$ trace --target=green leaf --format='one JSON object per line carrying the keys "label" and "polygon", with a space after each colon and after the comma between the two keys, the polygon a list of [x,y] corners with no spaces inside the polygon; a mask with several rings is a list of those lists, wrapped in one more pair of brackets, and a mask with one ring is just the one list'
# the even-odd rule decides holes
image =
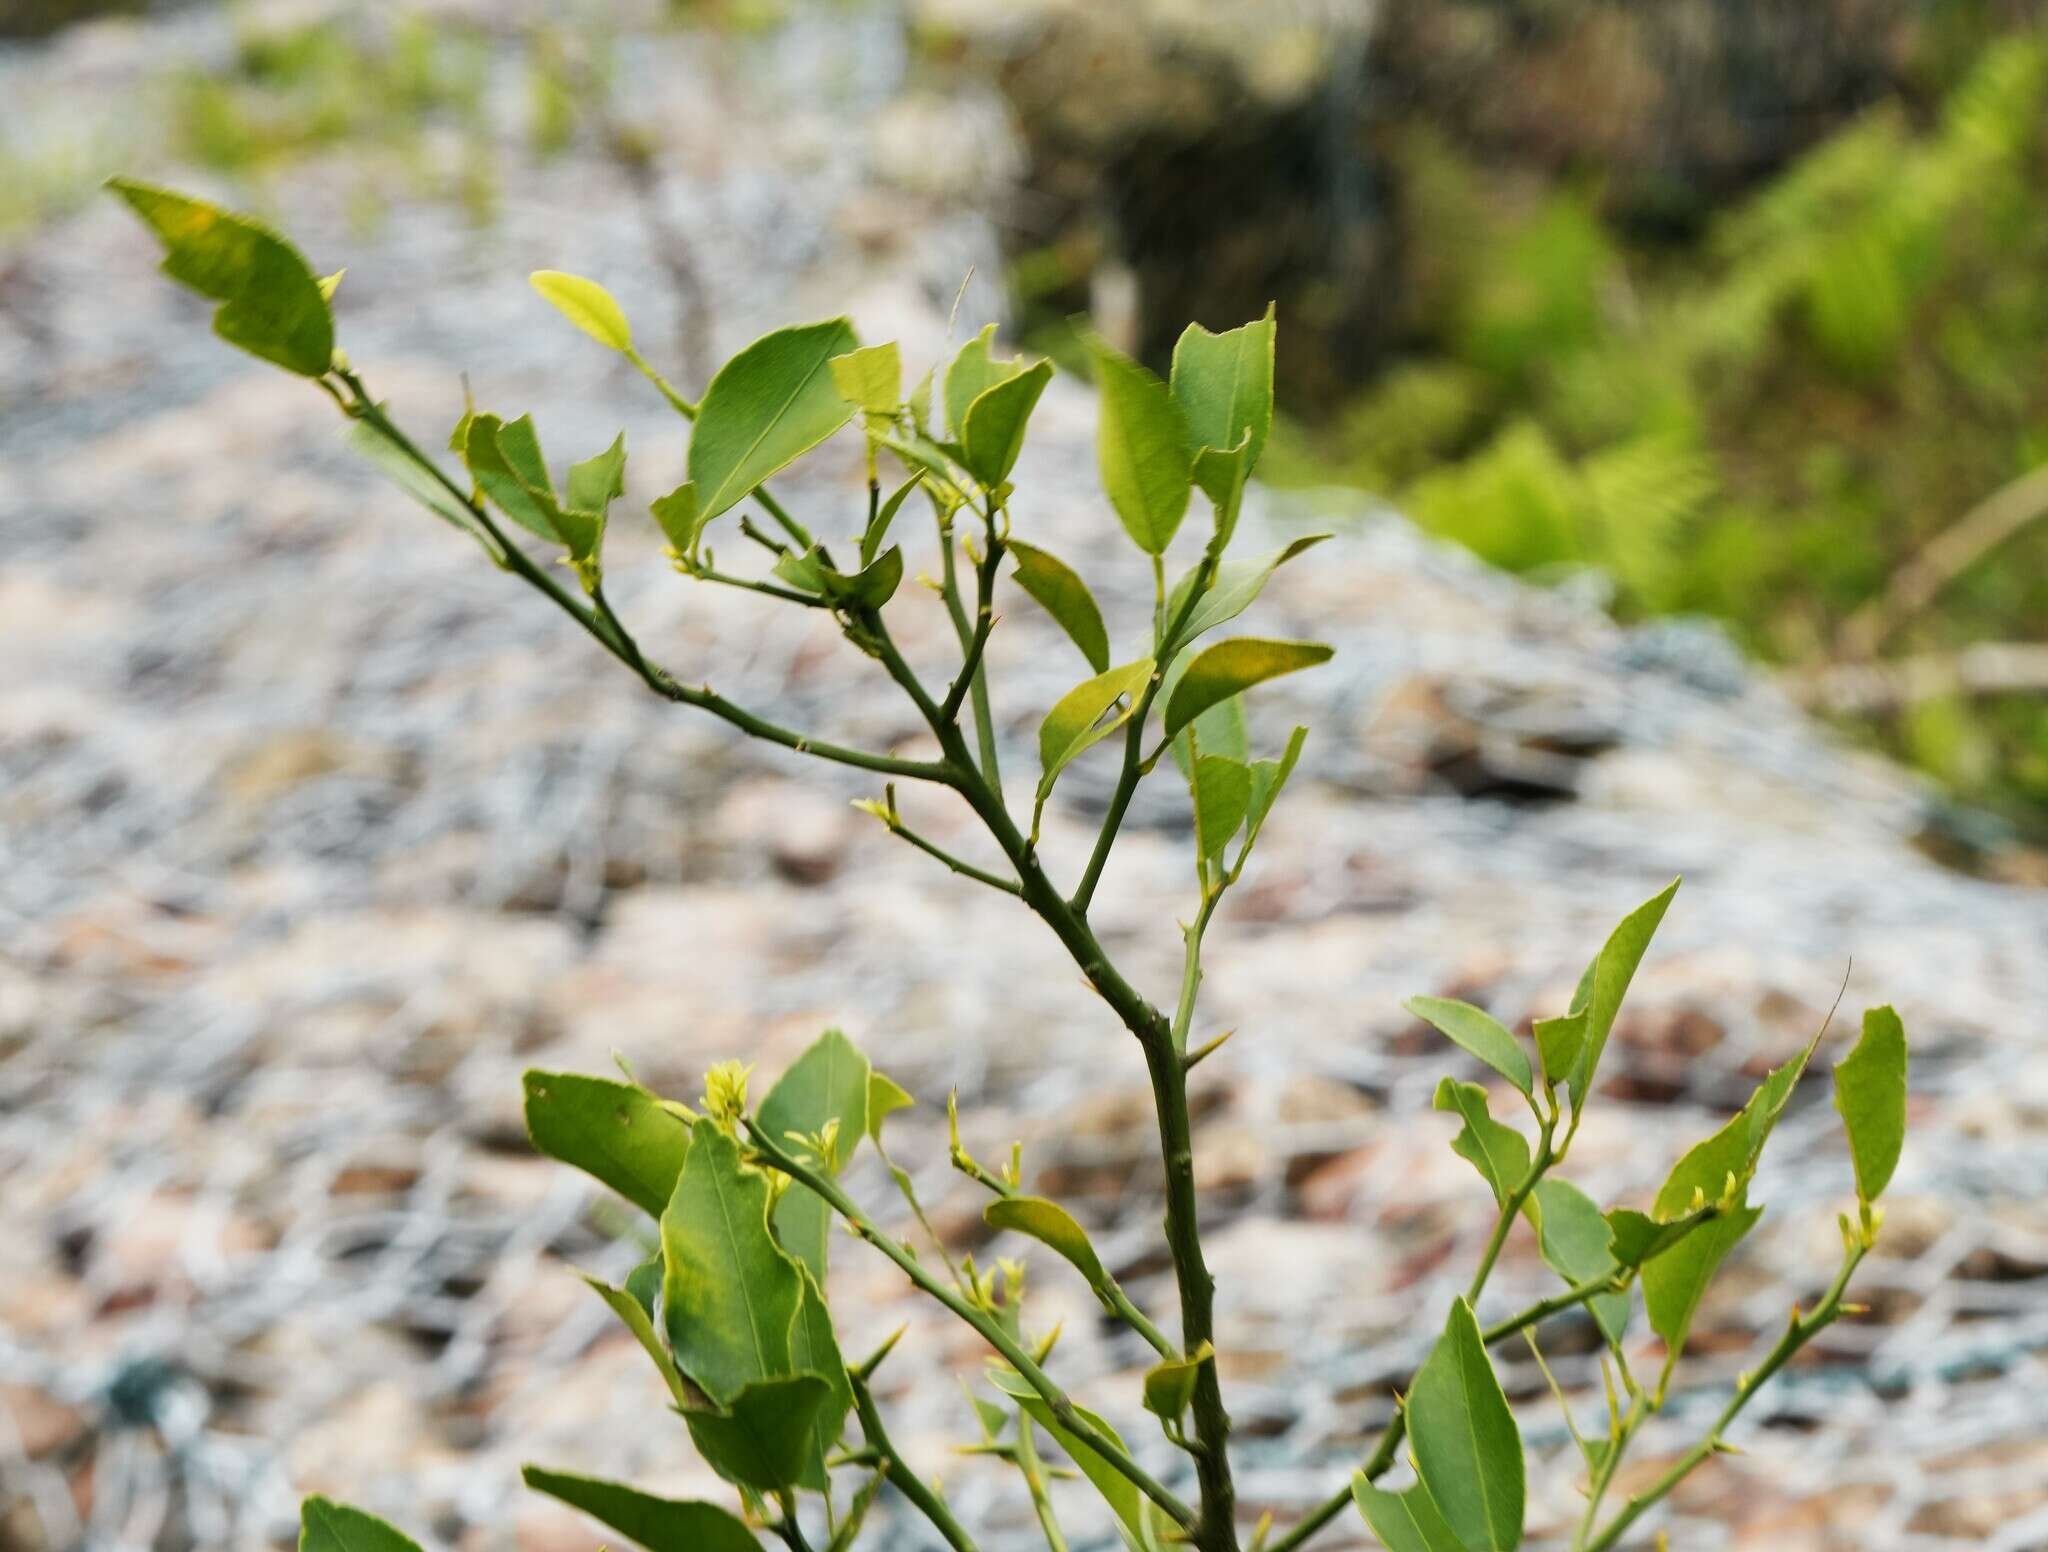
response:
{"label": "green leaf", "polygon": [[[1561,1178],[1547,1177],[1537,1184],[1529,1199],[1530,1214],[1538,1232],[1540,1251],[1545,1261],[1568,1285],[1577,1285],[1620,1269],[1611,1249],[1612,1229],[1596,1204],[1585,1193]],[[1601,1294],[1588,1301],[1588,1307],[1610,1344],[1620,1344],[1628,1321],[1631,1305],[1627,1293]]]}
{"label": "green leaf", "polygon": [[1250,763],[1251,795],[1248,813],[1249,825],[1248,844],[1255,843],[1261,829],[1297,764],[1308,733],[1307,727],[1297,726],[1293,730],[1280,761],[1261,760]]}
{"label": "green leaf", "polygon": [[1682,1350],[1698,1303],[1725,1257],[1761,1217],[1761,1210],[1747,1205],[1747,1185],[1764,1147],[1812,1054],[1814,1042],[1766,1077],[1741,1112],[1680,1159],[1654,1200],[1652,1217],[1667,1223],[1682,1217],[1701,1204],[1722,1206],[1723,1212],[1644,1264],[1641,1278],[1650,1321],[1674,1357]]}
{"label": "green leaf", "polygon": [[474,480],[483,493],[508,517],[537,536],[554,543],[566,543],[560,527],[558,506],[539,453],[539,446],[530,415],[508,424],[488,413],[470,416],[464,458]]}
{"label": "green leaf", "polygon": [[1190,785],[1196,820],[1198,854],[1206,860],[1220,854],[1242,826],[1251,798],[1251,774],[1245,763],[1224,755],[1199,754],[1194,761],[1195,773]]}
{"label": "green leaf", "polygon": [[994,488],[1008,478],[1022,449],[1030,416],[1053,373],[1051,362],[1042,361],[980,392],[968,408],[962,438],[965,468],[986,488]]}
{"label": "green leaf", "polygon": [[788,1374],[747,1384],[721,1410],[683,1409],[682,1413],[698,1452],[723,1479],[767,1494],[801,1485],[816,1448],[814,1427],[818,1413],[831,1401],[831,1387],[821,1375]]}
{"label": "green leaf", "polygon": [[1847,1130],[1860,1200],[1873,1203],[1888,1186],[1902,1150],[1906,1121],[1908,1050],[1903,1024],[1895,1010],[1887,1005],[1865,1011],[1861,1036],[1854,1050],[1835,1067],[1835,1103]]}
{"label": "green leaf", "polygon": [[670,493],[655,500],[650,507],[651,513],[670,542],[672,552],[679,558],[692,555],[702,526],[702,518],[695,483],[685,482]]}
{"label": "green leaf", "polygon": [[652,1215],[659,1216],[666,1208],[691,1146],[691,1129],[651,1094],[632,1084],[578,1074],[530,1069],[523,1076],[525,1120],[530,1139],[539,1151],[588,1173]]}
{"label": "green leaf", "polygon": [[[831,1156],[820,1161],[828,1174],[838,1175],[869,1128],[868,1107],[872,1073],[868,1059],[837,1029],[828,1029],[797,1058],[761,1101],[756,1120],[779,1144],[790,1146],[792,1138],[817,1136],[836,1122],[836,1138]],[[773,1223],[783,1247],[801,1260],[823,1286],[833,1215],[825,1201],[799,1182],[792,1181],[777,1203]]]}
{"label": "green leaf", "polygon": [[1585,1010],[1581,1010],[1558,1017],[1533,1020],[1532,1031],[1537,1045],[1539,1063],[1547,1082],[1554,1085],[1567,1081],[1584,1047],[1586,1028]]}
{"label": "green leaf", "polygon": [[696,1124],[690,1150],[660,1224],[665,1274],[661,1311],[678,1368],[715,1402],[729,1403],[749,1384],[791,1374],[790,1332],[803,1291],[799,1266],[776,1242],[768,1227],[769,1182],[761,1171],[742,1167],[738,1144],[708,1118]]}
{"label": "green leaf", "polygon": [[[1003,1364],[992,1364],[988,1370],[991,1384],[1015,1402],[1056,1441],[1113,1511],[1127,1545],[1137,1552],[1159,1552],[1163,1518],[1148,1498],[1103,1456],[1060,1424],[1041,1396],[1023,1377]],[[1115,1445],[1123,1446],[1122,1437],[1100,1416],[1077,1404],[1073,1410]]]}
{"label": "green leaf", "polygon": [[1215,513],[1215,543],[1219,551],[1231,541],[1240,512],[1243,492],[1246,481],[1249,436],[1244,442],[1229,451],[1203,447],[1195,453],[1192,466],[1192,481],[1210,500]]}
{"label": "green leaf", "polygon": [[1382,1491],[1360,1473],[1353,1478],[1353,1499],[1371,1530],[1388,1552],[1466,1552],[1466,1548],[1449,1526],[1424,1483],[1418,1482],[1401,1493]]}
{"label": "green leaf", "polygon": [[[1307,535],[1264,555],[1220,564],[1208,589],[1202,594],[1172,644],[1176,651],[1205,632],[1241,614],[1256,599],[1273,573],[1289,560],[1331,537],[1328,533]],[[1199,572],[1199,566],[1181,577],[1168,598],[1164,616],[1169,622],[1177,617]]]}
{"label": "green leaf", "polygon": [[[1137,698],[1154,671],[1154,660],[1147,657],[1100,674],[1075,687],[1058,701],[1040,725],[1039,744],[1043,774],[1039,788],[1040,798],[1049,793],[1059,773],[1070,761],[1126,721],[1134,709]],[[1120,698],[1126,703],[1116,716],[1105,721],[1104,716]]]}
{"label": "green leaf", "polygon": [[528,1488],[553,1497],[585,1513],[652,1552],[759,1552],[759,1542],[740,1520],[719,1506],[707,1502],[657,1497],[617,1482],[551,1471],[530,1464],[522,1467],[522,1478]]}
{"label": "green leaf", "polygon": [[1264,318],[1219,334],[1190,323],[1173,351],[1170,378],[1172,396],[1182,410],[1195,447],[1230,451],[1249,439],[1243,466],[1247,474],[1255,467],[1266,443],[1272,423],[1276,325],[1271,309]]}
{"label": "green leaf", "polygon": [[884,417],[893,416],[901,401],[901,368],[899,347],[894,341],[833,357],[828,364],[837,390],[850,404],[868,413]]}
{"label": "green leaf", "polygon": [[632,1292],[605,1283],[598,1279],[586,1276],[585,1281],[633,1334],[656,1365],[677,1405],[685,1405],[689,1397],[678,1370],[655,1330],[649,1309]]}
{"label": "green leaf", "polygon": [[418,1544],[383,1520],[364,1511],[315,1495],[302,1500],[299,1552],[420,1552]]}
{"label": "green leaf", "polygon": [[1213,1345],[1205,1340],[1193,1353],[1165,1359],[1147,1371],[1143,1381],[1143,1406],[1165,1422],[1177,1422],[1191,1405],[1201,1366],[1214,1359]]}
{"label": "green leaf", "polygon": [[913,1096],[881,1072],[871,1069],[867,1105],[867,1133],[878,1148],[881,1144],[883,1124],[887,1116],[899,1110],[911,1107],[916,1103]]}
{"label": "green leaf", "polygon": [[610,503],[623,494],[625,447],[623,432],[605,452],[570,467],[566,487],[566,506],[554,515],[571,559],[587,591],[595,586],[599,573],[598,565]]}
{"label": "green leaf", "polygon": [[1065,1208],[1047,1199],[1027,1196],[1013,1196],[994,1200],[984,1208],[984,1220],[992,1229],[1017,1231],[1049,1247],[1077,1269],[1092,1289],[1099,1291],[1108,1285],[1108,1276],[1084,1230]]}
{"label": "green leaf", "polygon": [[1168,699],[1163,732],[1170,738],[1207,708],[1258,683],[1329,661],[1334,649],[1322,644],[1234,637],[1204,649],[1190,663]]}
{"label": "green leaf", "polygon": [[1101,612],[1085,582],[1070,567],[1045,550],[1013,540],[1006,546],[1017,562],[1014,574],[1016,582],[1053,617],[1099,674],[1109,667],[1109,640]]}
{"label": "green leaf", "polygon": [[687,474],[698,490],[703,521],[711,520],[746,498],[758,485],[834,434],[851,416],[854,408],[841,396],[828,365],[832,357],[849,353],[858,345],[849,321],[838,318],[784,329],[766,335],[728,361],[713,378],[702,399],[688,452]]}
{"label": "green leaf", "polygon": [[[1242,696],[1229,696],[1204,710],[1191,724],[1168,740],[1168,746],[1183,776],[1192,780],[1196,747],[1203,753],[1220,754],[1249,763],[1248,732]],[[1177,654],[1164,672],[1155,702],[1168,705],[1194,660],[1185,654]]]}
{"label": "green leaf", "polygon": [[305,377],[324,378],[334,363],[334,329],[327,299],[310,266],[293,246],[261,223],[164,189],[118,177],[107,183],[157,235],[166,253],[160,269],[172,279],[219,303],[212,326],[219,337],[251,354]]}
{"label": "green leaf", "polygon": [[1185,418],[1164,383],[1142,366],[1098,340],[1093,345],[1099,403],[1098,456],[1103,487],[1131,539],[1147,554],[1160,555],[1167,549],[1185,514],[1192,476],[1192,450]]}
{"label": "green leaf", "polygon": [[853,1404],[852,1392],[824,1295],[819,1284],[807,1269],[803,1275],[803,1293],[791,1332],[792,1359],[797,1370],[825,1378],[830,1392],[820,1405],[811,1423],[812,1447],[798,1482],[802,1487],[824,1493],[829,1487],[825,1463],[837,1447],[845,1419]]}
{"label": "green leaf", "polygon": [[1021,361],[996,359],[991,354],[996,325],[990,322],[956,353],[945,374],[944,397],[948,428],[956,441],[964,439],[970,410],[975,400],[992,387],[1022,372],[1025,368]]}
{"label": "green leaf", "polygon": [[883,502],[863,535],[860,550],[861,563],[864,568],[873,563],[882,541],[905,501],[922,481],[922,475],[914,473]]}
{"label": "green leaf", "polygon": [[1446,1037],[1504,1077],[1526,1096],[1532,1093],[1534,1079],[1528,1056],[1513,1035],[1489,1014],[1467,1002],[1418,994],[1407,999],[1403,1005],[1411,1014],[1433,1026]]}
{"label": "green leaf", "polygon": [[1405,1407],[1418,1474],[1455,1536],[1467,1548],[1512,1552],[1521,1538],[1525,1497],[1525,1468],[1520,1434],[1492,1368],[1471,1305],[1462,1296],[1453,1303],[1443,1336],[1417,1373]]}
{"label": "green leaf", "polygon": [[612,350],[624,353],[632,350],[631,328],[621,308],[604,287],[586,278],[561,271],[539,270],[529,276],[533,288],[578,329]]}
{"label": "green leaf", "polygon": [[1642,1213],[1629,1209],[1613,1209],[1604,1215],[1609,1229],[1611,1254],[1620,1266],[1638,1268],[1696,1230],[1702,1218],[1711,1221],[1712,1209],[1706,1208],[1700,1212],[1663,1224]]}
{"label": "green leaf", "polygon": [[395,484],[434,514],[488,545],[490,541],[472,514],[449,490],[367,421],[352,422],[345,433],[345,442]]}
{"label": "green leaf", "polygon": [[1675,879],[1665,889],[1626,916],[1609,937],[1592,967],[1590,985],[1584,1007],[1584,1031],[1569,1077],[1574,1110],[1582,1109],[1591,1090],[1597,1067],[1616,1016],[1634,974],[1681,881]]}
{"label": "green leaf", "polygon": [[1530,1154],[1526,1140],[1518,1130],[1492,1119],[1488,1111],[1485,1091],[1479,1085],[1461,1082],[1447,1076],[1440,1081],[1434,1100],[1434,1109],[1458,1115],[1465,1123],[1451,1145],[1455,1151],[1474,1165],[1489,1184],[1498,1203],[1504,1205],[1529,1174]]}
{"label": "green leaf", "polygon": [[881,608],[901,585],[904,567],[900,546],[893,546],[855,575],[837,572],[824,563],[821,548],[815,545],[802,555],[784,553],[771,569],[774,575],[792,586],[831,600],[836,605],[851,608]]}

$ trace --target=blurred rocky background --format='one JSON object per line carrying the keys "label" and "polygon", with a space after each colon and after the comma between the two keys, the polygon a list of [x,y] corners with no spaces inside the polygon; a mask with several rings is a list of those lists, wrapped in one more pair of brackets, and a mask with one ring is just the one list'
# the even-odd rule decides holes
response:
{"label": "blurred rocky background", "polygon": [[[1203,1070],[1199,1133],[1248,1507],[1287,1516],[1329,1491],[1382,1422],[1486,1229],[1485,1195],[1427,1100],[1448,1055],[1398,1008],[1416,990],[1470,997],[1512,1022],[1555,1010],[1610,921],[1678,872],[1688,879],[1622,1021],[1579,1175],[1599,1195],[1640,1195],[1845,996],[1898,1002],[1915,1037],[1913,1130],[1866,1301],[1748,1414],[1742,1443],[1677,1496],[1674,1548],[2048,1548],[2048,904],[2039,844],[2048,827],[2048,377],[2048,46],[2032,7],[1989,0],[1450,0],[1068,3],[107,4],[0,0],[0,1036],[0,1549],[283,1546],[303,1491],[344,1495],[464,1552],[582,1552],[595,1528],[517,1488],[521,1460],[705,1490],[652,1374],[575,1275],[636,1260],[631,1223],[523,1142],[517,1071],[612,1060],[682,1096],[731,1054],[772,1070],[836,1022],[920,1097],[896,1149],[961,1247],[985,1232],[944,1166],[944,1093],[984,1155],[1022,1137],[1031,1179],[1074,1200],[1127,1284],[1159,1297],[1142,1066],[1034,924],[868,827],[847,801],[875,793],[655,704],[574,632],[350,460],[324,398],[227,352],[95,182],[118,167],[268,212],[342,282],[341,333],[355,363],[431,445],[471,391],[581,450],[628,430],[632,507],[679,477],[684,437],[658,400],[531,297],[524,275],[546,265],[601,278],[685,384],[766,327],[843,310],[922,366],[986,321],[1067,363],[1080,317],[1158,359],[1189,316],[1223,327],[1279,302],[1286,410],[1246,538],[1337,530],[1273,588],[1254,624],[1333,640],[1338,663],[1258,700],[1256,739],[1314,724],[1302,772],[1215,932],[1203,1025],[1240,1032]],[[865,663],[830,636],[688,588],[623,516],[610,568],[621,606],[672,666],[793,721],[885,742],[913,731]],[[1654,1472],[1830,1265],[1848,1171],[1820,1075],[1795,1100],[1758,1189],[1772,1210],[1703,1320],[1699,1358],[1641,1459]],[[880,1384],[894,1435],[998,1548],[1036,1536],[999,1469],[961,1456],[976,1347],[854,1248],[834,1258],[849,1351],[914,1322]],[[1065,377],[1039,410],[1016,522],[1089,570],[1126,631],[1151,597],[1097,490],[1087,388]],[[1171,984],[1189,892],[1184,803],[1147,793],[1097,907],[1104,935],[1145,987]],[[1114,1407],[1147,1359],[1056,1265],[1033,1266],[1034,1307],[1083,1398]],[[1079,663],[1020,598],[992,644],[1011,774]],[[1574,1510],[1567,1436],[1532,1363],[1506,1376],[1532,1408],[1532,1531],[1554,1536]],[[864,501],[858,450],[829,449],[790,492],[828,533]],[[1075,867],[1108,785],[1084,763],[1045,839],[1055,868]],[[1545,1350],[1579,1405],[1594,1405],[1593,1343],[1567,1323]],[[899,633],[936,670],[951,628],[906,595]],[[1506,1309],[1548,1285],[1518,1239],[1491,1294]],[[966,846],[964,817],[934,804],[919,822]]]}

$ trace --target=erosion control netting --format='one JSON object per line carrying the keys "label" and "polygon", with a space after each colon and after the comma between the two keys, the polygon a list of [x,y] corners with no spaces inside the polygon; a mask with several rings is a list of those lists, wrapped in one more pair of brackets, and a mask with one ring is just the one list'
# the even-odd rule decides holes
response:
{"label": "erosion control netting", "polygon": [[[12,670],[0,692],[0,1507],[5,1547],[261,1547],[290,1537],[298,1493],[327,1490],[464,1549],[590,1547],[592,1530],[518,1490],[520,1460],[602,1471],[671,1492],[710,1491],[641,1357],[574,1275],[626,1267],[641,1228],[523,1147],[516,1104],[524,1064],[603,1069],[617,1051],[654,1085],[689,1096],[710,1061],[737,1054],[771,1072],[835,1022],[925,1102],[891,1126],[946,1232],[979,1248],[978,1203],[945,1169],[941,1099],[957,1085],[969,1144],[991,1157],[1022,1136],[1033,1181],[1072,1200],[1133,1292],[1168,1310],[1141,1063],[1036,924],[872,829],[843,805],[872,787],[744,744],[648,698],[573,631],[343,457],[324,400],[225,358],[114,212],[91,211],[25,252],[50,309],[39,351],[7,357],[9,417],[0,428],[0,631]],[[1813,1031],[1849,971],[1845,1011],[1894,1000],[1914,1035],[1914,1129],[1852,1320],[1773,1386],[1664,1520],[1675,1547],[2048,1547],[2047,898],[1944,873],[1916,852],[1917,792],[1824,741],[1701,629],[1615,630],[1585,603],[1490,577],[1379,513],[1264,501],[1241,544],[1329,521],[1347,531],[1284,574],[1246,628],[1332,640],[1337,664],[1258,696],[1254,739],[1276,747],[1292,716],[1315,726],[1301,774],[1216,930],[1198,1035],[1240,1031],[1201,1071],[1199,1141],[1245,1503],[1287,1515],[1322,1497],[1364,1451],[1478,1254],[1489,1203],[1428,1098],[1457,1060],[1398,1010],[1416,990],[1470,997],[1510,1020],[1556,1010],[1613,918],[1681,871],[1688,878],[1625,1012],[1571,1176],[1600,1199],[1642,1201],[1671,1161]],[[484,404],[536,409],[552,447],[580,454],[627,425],[634,508],[678,475],[675,426],[527,296],[521,276],[543,262],[601,272],[626,298],[661,295],[625,190],[571,157],[509,207],[487,243],[426,212],[372,245],[310,222],[318,250],[351,262],[343,334],[374,386],[428,434],[454,416],[461,365]],[[736,344],[829,296],[928,360],[979,226],[939,214],[876,257],[833,224],[861,191],[857,156],[827,138],[801,174],[768,143],[680,186]],[[1833,1267],[1850,1179],[1825,1077],[1829,1045],[1773,1142],[1756,1193],[1771,1209],[1700,1319],[1697,1351],[1640,1459],[1673,1454]],[[622,517],[614,575],[619,605],[665,662],[783,720],[881,745],[916,733],[860,659],[819,627],[686,587]],[[848,1241],[833,1272],[849,1352],[913,1322],[879,1382],[896,1441],[1000,1547],[1036,1534],[1000,1466],[950,1454],[974,1426],[952,1378],[979,1372],[972,1337],[908,1298],[895,1273]],[[1116,579],[1098,591],[1125,632],[1146,616],[1150,584],[1094,490],[1091,405],[1065,386],[1047,395],[1018,484],[1017,531]],[[1190,888],[1183,803],[1162,779],[1142,800],[1094,913],[1113,954],[1155,995],[1174,984]],[[1033,1324],[1067,1322],[1054,1365],[1084,1399],[1130,1421],[1143,1350],[1103,1324],[1064,1268],[1033,1258]],[[1028,602],[1009,594],[992,651],[1010,777],[1029,776],[1036,715],[1085,670]],[[1575,1511],[1568,1443],[1531,1362],[1507,1350],[1506,1379],[1528,1404],[1533,1532],[1553,1536]],[[1087,761],[1069,774],[1044,849],[1060,876],[1079,866],[1106,783]],[[850,450],[790,490],[826,533],[850,527],[863,497]],[[1597,1382],[1584,1326],[1559,1321],[1544,1350],[1589,1421]],[[1518,1236],[1487,1297],[1502,1312],[1553,1286]],[[900,634],[941,675],[951,629],[907,587]],[[921,827],[971,850],[960,814],[906,792]],[[1078,1547],[1110,1544],[1079,1498],[1062,1496]],[[832,79],[830,37],[784,67]],[[1181,1457],[1152,1437],[1147,1461],[1179,1481]],[[867,1165],[852,1185],[883,1210],[887,1184]],[[888,1546],[929,1534],[892,1513]]]}

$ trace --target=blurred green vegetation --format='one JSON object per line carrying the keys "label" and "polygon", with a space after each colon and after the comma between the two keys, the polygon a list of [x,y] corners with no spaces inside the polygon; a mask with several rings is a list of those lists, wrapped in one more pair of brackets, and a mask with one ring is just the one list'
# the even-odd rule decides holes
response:
{"label": "blurred green vegetation", "polygon": [[[1359,483],[1498,566],[1542,577],[1593,567],[1610,577],[1621,615],[1709,614],[1767,661],[1811,667],[1844,656],[1843,624],[1879,598],[1907,560],[1979,501],[2048,459],[2048,43],[2030,33],[1993,40],[1965,63],[1921,120],[1896,101],[1864,113],[1686,241],[1631,235],[1603,215],[1597,181],[1512,185],[1477,166],[1425,127],[1408,131],[1396,152],[1409,285],[1403,355],[1326,425],[1275,439],[1272,478]],[[1857,716],[1858,730],[2034,833],[2048,832],[2048,696],[1925,697]],[[2048,520],[1987,551],[1890,635],[1887,653],[1943,654],[1973,642],[2048,639]]]}

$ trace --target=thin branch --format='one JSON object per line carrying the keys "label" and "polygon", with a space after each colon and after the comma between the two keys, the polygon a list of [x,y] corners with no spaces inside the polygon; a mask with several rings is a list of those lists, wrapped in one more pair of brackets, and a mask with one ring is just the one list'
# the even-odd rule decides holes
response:
{"label": "thin branch", "polygon": [[832,1179],[793,1158],[769,1137],[764,1129],[751,1119],[744,1121],[751,1146],[764,1161],[814,1191],[844,1219],[857,1235],[887,1256],[914,1284],[976,1330],[1042,1398],[1059,1424],[1095,1452],[1184,1528],[1197,1524],[1196,1512],[1156,1480],[1118,1444],[1078,1411],[1064,1392],[995,1318],[967,1301],[931,1274],[908,1250],[880,1230]]}
{"label": "thin branch", "polygon": [[1868,1244],[1860,1240],[1849,1247],[1835,1279],[1812,1314],[1802,1317],[1796,1307],[1784,1333],[1759,1368],[1744,1377],[1710,1430],[1662,1476],[1630,1500],[1605,1529],[1583,1543],[1583,1552],[1606,1552],[1642,1514],[1676,1488],[1680,1482],[1721,1447],[1723,1433],[1749,1402],[1807,1343],[1841,1317],[1848,1284],[1867,1251]]}
{"label": "thin branch", "polygon": [[956,1552],[979,1552],[973,1540],[959,1524],[940,1495],[904,1463],[889,1438],[865,1376],[849,1368],[848,1376],[855,1407],[867,1444],[884,1458],[884,1476],[922,1514]]}
{"label": "thin branch", "polygon": [[1837,649],[1842,657],[1856,661],[1874,657],[1885,641],[1935,600],[1939,593],[1974,564],[2048,513],[2048,465],[2043,465],[2000,488],[1947,527],[1895,572],[1885,592],[1858,608],[1837,632]]}

